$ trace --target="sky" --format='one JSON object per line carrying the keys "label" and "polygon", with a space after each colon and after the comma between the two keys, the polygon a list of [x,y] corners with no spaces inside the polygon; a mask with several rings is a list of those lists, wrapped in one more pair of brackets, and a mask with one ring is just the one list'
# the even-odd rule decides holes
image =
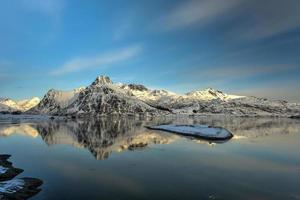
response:
{"label": "sky", "polygon": [[293,102],[300,102],[300,0],[150,0],[88,0],[0,0],[0,96],[19,100],[36,96],[41,97],[51,88],[66,90],[88,85],[99,75],[108,75],[114,82],[131,83],[140,83],[150,88],[165,89],[182,94],[191,91],[211,87],[232,94],[247,95],[287,100]]}

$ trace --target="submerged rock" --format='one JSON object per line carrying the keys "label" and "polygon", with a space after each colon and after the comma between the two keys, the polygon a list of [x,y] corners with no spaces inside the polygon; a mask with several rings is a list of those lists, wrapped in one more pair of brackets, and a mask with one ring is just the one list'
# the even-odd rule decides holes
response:
{"label": "submerged rock", "polygon": [[213,127],[205,125],[175,125],[170,124],[170,125],[149,126],[146,127],[149,129],[156,130],[160,130],[174,133],[187,136],[191,136],[197,138],[205,139],[210,140],[227,140],[232,138],[233,134],[227,130],[221,127]]}

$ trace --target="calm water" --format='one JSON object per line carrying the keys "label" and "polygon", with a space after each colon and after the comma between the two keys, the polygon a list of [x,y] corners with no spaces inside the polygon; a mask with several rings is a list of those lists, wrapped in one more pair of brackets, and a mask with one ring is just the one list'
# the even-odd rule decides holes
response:
{"label": "calm water", "polygon": [[[300,120],[268,118],[245,118],[205,117],[196,119],[187,118],[144,120],[125,118],[107,118],[96,120],[89,120],[61,122],[17,122],[1,121],[0,126],[0,154],[12,154],[11,160],[15,166],[26,170],[19,177],[28,176],[43,179],[42,191],[32,199],[39,200],[52,199],[87,199],[91,200],[102,199],[179,199],[265,199],[300,199]],[[225,127],[238,137],[227,142],[219,144],[211,144],[205,141],[195,140],[164,132],[146,130],[143,126],[171,122],[175,123],[204,124]],[[146,147],[135,148],[135,144],[141,144]]]}

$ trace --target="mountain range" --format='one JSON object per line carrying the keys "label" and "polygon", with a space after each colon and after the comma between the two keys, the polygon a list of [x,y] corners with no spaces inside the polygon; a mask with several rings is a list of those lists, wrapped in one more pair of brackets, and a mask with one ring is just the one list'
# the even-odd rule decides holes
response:
{"label": "mountain range", "polygon": [[34,98],[22,100],[20,101],[15,101],[9,98],[0,98],[0,112],[24,112],[34,107],[39,104],[40,100],[38,97],[34,97]]}
{"label": "mountain range", "polygon": [[154,115],[184,114],[195,115],[225,114],[229,115],[248,116],[288,116],[299,115],[300,111],[300,104],[279,100],[271,100],[250,96],[229,95],[221,91],[210,88],[203,90],[189,92],[183,95],[178,94],[164,90],[151,89],[139,84],[131,84],[113,83],[109,77],[105,76],[98,76],[92,84],[86,87],[79,88],[69,91],[63,91],[52,89],[40,100],[37,98],[17,102],[10,99],[0,99],[0,111],[5,112],[13,112],[17,111],[29,114],[57,115],[62,116],[69,115],[74,116],[120,114],[135,115],[139,114]]}

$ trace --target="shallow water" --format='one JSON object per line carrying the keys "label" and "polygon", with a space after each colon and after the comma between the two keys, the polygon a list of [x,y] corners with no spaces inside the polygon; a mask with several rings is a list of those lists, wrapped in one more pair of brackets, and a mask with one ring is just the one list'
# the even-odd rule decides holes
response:
{"label": "shallow water", "polygon": [[[0,154],[12,154],[11,160],[16,167],[24,169],[24,173],[17,177],[31,177],[38,178],[44,181],[41,192],[32,198],[36,200],[49,199],[87,199],[91,200],[102,199],[227,199],[300,199],[300,120],[273,118],[248,118],[206,117],[192,118],[182,117],[173,119],[147,119],[113,118],[92,119],[76,121],[48,121],[30,122],[30,120],[14,122],[2,120],[0,124]],[[193,124],[201,124],[224,127],[233,133],[235,137],[227,142],[215,144],[202,140],[195,140],[170,133],[145,129],[144,125],[156,125],[162,123]]]}

